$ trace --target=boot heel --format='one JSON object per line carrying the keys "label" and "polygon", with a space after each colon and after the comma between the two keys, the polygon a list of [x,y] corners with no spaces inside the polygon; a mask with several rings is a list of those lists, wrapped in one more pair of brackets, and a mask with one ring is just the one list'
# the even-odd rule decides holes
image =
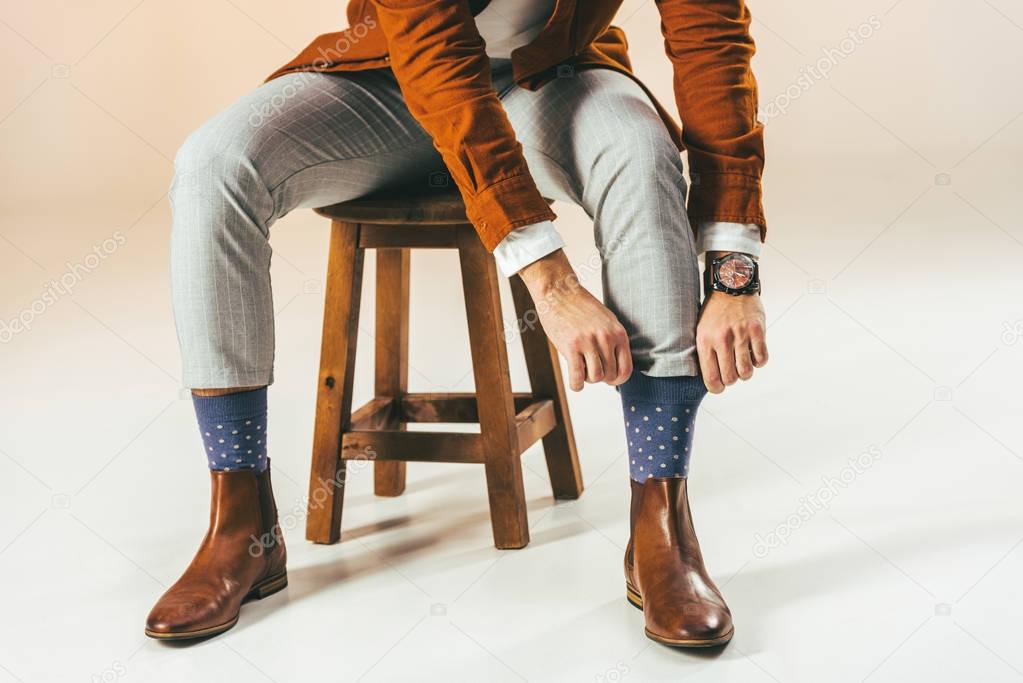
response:
{"label": "boot heel", "polygon": [[249,596],[256,599],[262,599],[274,594],[287,586],[288,580],[286,572],[277,576],[268,578],[253,588],[250,592]]}
{"label": "boot heel", "polygon": [[627,582],[626,585],[626,595],[628,603],[641,610],[643,609],[643,601],[641,596],[637,590]]}

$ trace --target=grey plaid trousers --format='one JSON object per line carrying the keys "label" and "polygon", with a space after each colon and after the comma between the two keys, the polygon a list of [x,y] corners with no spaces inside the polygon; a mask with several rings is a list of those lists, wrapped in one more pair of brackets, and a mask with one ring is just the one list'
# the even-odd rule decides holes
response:
{"label": "grey plaid trousers", "polygon": [[[340,74],[296,73],[275,79],[246,94],[192,133],[177,153],[170,195],[172,207],[171,266],[172,301],[183,364],[183,387],[220,388],[267,385],[273,382],[274,327],[269,268],[272,251],[267,238],[272,224],[293,209],[329,205],[393,186],[430,182],[431,174],[444,173],[444,165],[429,136],[408,112],[393,74],[388,69]],[[700,283],[694,241],[685,209],[686,186],[680,156],[645,92],[628,77],[607,69],[581,70],[553,80],[534,93],[515,85],[508,60],[491,60],[493,80],[539,190],[547,197],[580,205],[592,219],[605,302],[628,330],[635,368],[653,376],[697,375],[695,339]]]}

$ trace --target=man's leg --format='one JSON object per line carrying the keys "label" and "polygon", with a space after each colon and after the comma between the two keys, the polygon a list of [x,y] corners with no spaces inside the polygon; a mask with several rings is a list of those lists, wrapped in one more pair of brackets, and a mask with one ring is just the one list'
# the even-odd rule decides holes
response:
{"label": "man's leg", "polygon": [[606,69],[580,71],[569,77],[556,79],[534,93],[514,87],[505,93],[502,100],[526,154],[531,172],[544,196],[576,202],[593,218],[606,303],[628,332],[634,370],[631,377],[618,387],[622,397],[633,492],[633,532],[627,555],[629,599],[645,608],[648,635],[667,644],[700,646],[727,642],[733,629],[727,607],[704,568],[689,515],[686,487],[695,416],[706,390],[699,373],[695,343],[700,293],[700,280],[693,236],[685,209],[686,186],[680,156],[644,90],[626,76]]}
{"label": "man's leg", "polygon": [[271,293],[269,229],[274,222],[294,208],[329,205],[393,185],[425,180],[430,172],[444,167],[429,138],[408,112],[391,73],[382,71],[341,76],[294,74],[269,82],[238,100],[191,135],[177,154],[171,196],[173,219],[171,259],[173,304],[183,363],[183,383],[191,388],[205,455],[214,480],[210,529],[192,565],[151,611],[145,632],[156,638],[190,638],[220,633],[235,624],[241,602],[248,597],[262,597],[286,585],[285,556],[269,481],[265,387],[273,381],[274,327]]}
{"label": "man's leg", "polygon": [[177,155],[171,197],[174,212],[172,238],[172,284],[174,311],[183,362],[183,384],[196,389],[264,386],[272,383],[274,336],[269,268],[272,251],[268,241],[271,224],[293,209],[326,205],[355,198],[393,184],[422,178],[441,163],[431,141],[407,111],[398,88],[386,71],[344,75],[292,74],[264,84],[226,109],[189,136]]}

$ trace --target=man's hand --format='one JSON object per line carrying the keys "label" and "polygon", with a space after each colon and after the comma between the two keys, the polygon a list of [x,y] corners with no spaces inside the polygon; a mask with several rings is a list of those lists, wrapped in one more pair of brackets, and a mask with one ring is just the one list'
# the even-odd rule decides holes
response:
{"label": "man's hand", "polygon": [[[569,367],[569,386],[574,391],[582,390],[585,382],[594,383],[602,381],[612,386],[626,382],[632,371],[632,363],[627,333],[614,314],[584,288],[579,282],[563,251],[559,249],[520,270],[518,274],[527,286],[534,301],[540,324],[555,347],[567,360]],[[526,325],[532,321],[521,321]]]}
{"label": "man's hand", "polygon": [[704,382],[711,393],[720,393],[739,379],[748,380],[753,376],[754,368],[764,367],[768,360],[765,315],[760,296],[754,294],[735,296],[716,291],[711,293],[702,308],[697,329],[697,350]]}

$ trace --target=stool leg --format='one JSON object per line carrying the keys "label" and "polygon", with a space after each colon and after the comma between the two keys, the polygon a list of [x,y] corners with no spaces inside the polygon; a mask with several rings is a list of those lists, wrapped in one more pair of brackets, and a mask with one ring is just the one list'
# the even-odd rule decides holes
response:
{"label": "stool leg", "polygon": [[534,304],[527,288],[519,277],[513,276],[510,281],[532,393],[539,397],[549,398],[553,401],[557,426],[542,439],[553,494],[555,499],[577,499],[583,491],[583,481],[557,352],[546,336],[538,320]]}
{"label": "stool leg", "polygon": [[350,428],[353,380],[364,257],[364,251],[358,247],[358,225],[333,220],[329,249],[322,342],[307,517],[306,539],[319,543],[335,543],[339,538],[345,479],[345,463],[341,456],[342,435]]}
{"label": "stool leg", "polygon": [[515,417],[501,311],[496,267],[492,257],[484,248],[472,226],[467,224],[458,227],[459,253],[468,324],[480,426],[486,457],[485,466],[495,547],[507,549],[524,547],[530,540]]}
{"label": "stool leg", "polygon": [[[376,249],[376,306],[375,393],[377,397],[392,397],[394,401],[390,417],[382,428],[403,430],[405,426],[401,423],[400,406],[401,397],[407,392],[408,370],[408,340],[410,257],[409,249],[395,249]],[[379,461],[374,464],[374,493],[379,496],[398,496],[404,491],[406,479],[406,463],[402,461]]]}

